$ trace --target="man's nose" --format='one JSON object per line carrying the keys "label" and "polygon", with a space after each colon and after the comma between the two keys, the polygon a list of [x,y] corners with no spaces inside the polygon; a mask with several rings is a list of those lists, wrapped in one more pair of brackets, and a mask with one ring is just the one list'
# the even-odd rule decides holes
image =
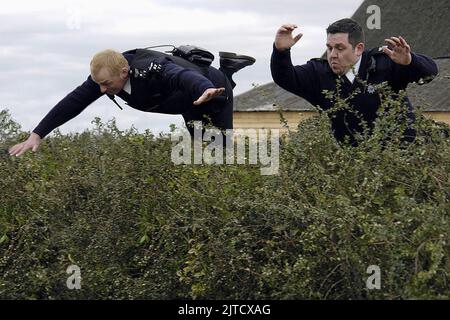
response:
{"label": "man's nose", "polygon": [[332,49],[331,53],[331,57],[337,58],[338,57],[337,52],[337,50],[336,49]]}

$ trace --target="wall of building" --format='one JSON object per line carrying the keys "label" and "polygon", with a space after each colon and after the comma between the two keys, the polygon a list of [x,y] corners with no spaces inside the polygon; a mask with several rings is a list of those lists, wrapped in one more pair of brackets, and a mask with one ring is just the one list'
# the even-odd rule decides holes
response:
{"label": "wall of building", "polygon": [[[280,115],[276,112],[234,112],[234,128],[250,128],[281,129],[282,131],[286,131],[280,122]],[[299,112],[290,111],[282,113],[285,119],[286,119],[291,130],[295,130],[299,122],[316,114],[316,112],[311,111]],[[429,117],[436,121],[446,123],[450,125],[450,112],[424,112],[425,116]]]}
{"label": "wall of building", "polygon": [[450,125],[450,112],[424,112],[425,116],[426,116],[436,121],[446,123]]}
{"label": "wall of building", "polygon": [[[282,128],[282,124],[280,122],[280,116],[278,112],[234,112],[234,128],[262,128],[269,129]],[[310,112],[283,112],[284,118],[288,121],[288,125],[293,128],[290,129],[295,129],[300,121],[312,116],[317,113],[312,111]]]}

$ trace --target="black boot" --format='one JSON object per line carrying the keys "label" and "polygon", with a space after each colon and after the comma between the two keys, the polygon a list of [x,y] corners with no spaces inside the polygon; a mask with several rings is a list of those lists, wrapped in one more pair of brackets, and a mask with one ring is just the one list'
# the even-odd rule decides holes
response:
{"label": "black boot", "polygon": [[233,88],[235,87],[235,83],[232,78],[232,75],[236,72],[247,66],[254,64],[256,60],[252,57],[243,55],[238,55],[234,53],[228,52],[219,52],[220,60],[220,66],[219,70],[220,70],[227,76],[231,83]]}

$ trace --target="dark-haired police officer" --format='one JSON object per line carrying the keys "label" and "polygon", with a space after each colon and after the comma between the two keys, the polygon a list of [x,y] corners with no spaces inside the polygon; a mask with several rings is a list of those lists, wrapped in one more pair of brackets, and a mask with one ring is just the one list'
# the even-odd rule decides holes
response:
{"label": "dark-haired police officer", "polygon": [[90,65],[91,73],[87,80],[66,96],[47,114],[24,142],[12,146],[9,150],[10,155],[19,156],[28,150],[37,151],[42,139],[54,129],[80,114],[86,107],[106,93],[116,104],[120,106],[114,98],[117,95],[131,107],[143,111],[170,114],[181,114],[186,122],[189,132],[193,135],[193,127],[189,125],[189,121],[200,121],[204,124],[208,123],[220,129],[232,129],[233,123],[233,89],[235,84],[231,76],[241,69],[254,63],[255,59],[251,57],[228,52],[220,52],[220,69],[198,63],[192,63],[177,56],[172,56],[145,49],[136,49],[122,53],[112,50],[105,50],[98,53],[93,57]]}
{"label": "dark-haired police officer", "polygon": [[[294,37],[292,33],[298,27],[293,24],[286,24],[279,28],[276,35],[271,61],[271,68],[272,76],[276,84],[288,91],[302,97],[315,106],[319,106],[326,111],[332,108],[332,102],[324,96],[323,90],[336,91],[337,81],[341,81],[341,93],[343,97],[347,97],[357,89],[362,89],[360,93],[350,100],[350,110],[339,110],[334,113],[331,122],[334,135],[337,141],[342,142],[348,138],[351,145],[356,145],[355,133],[363,131],[360,114],[371,128],[375,120],[380,101],[378,94],[372,90],[365,90],[361,83],[355,80],[355,72],[361,80],[365,80],[370,84],[379,84],[385,81],[396,92],[405,89],[409,83],[432,78],[438,73],[438,68],[432,59],[423,55],[412,53],[409,45],[401,36],[385,39],[386,45],[381,49],[365,50],[364,33],[360,25],[352,19],[342,19],[331,24],[327,29],[327,59],[313,59],[301,66],[293,66],[290,53],[290,48],[297,43],[302,36],[301,32]],[[405,140],[410,141],[414,140],[415,132],[410,126],[404,133]],[[410,101],[407,98],[408,116],[413,122],[414,118]]]}

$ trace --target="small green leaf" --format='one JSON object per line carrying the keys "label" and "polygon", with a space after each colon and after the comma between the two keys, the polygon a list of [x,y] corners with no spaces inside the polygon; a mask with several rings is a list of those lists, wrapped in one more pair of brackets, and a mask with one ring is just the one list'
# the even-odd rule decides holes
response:
{"label": "small green leaf", "polygon": [[0,244],[4,243],[5,242],[9,241],[9,237],[5,234],[0,238]]}
{"label": "small green leaf", "polygon": [[149,238],[147,234],[146,234],[142,236],[139,241],[139,244],[143,244],[145,242],[149,240]]}

